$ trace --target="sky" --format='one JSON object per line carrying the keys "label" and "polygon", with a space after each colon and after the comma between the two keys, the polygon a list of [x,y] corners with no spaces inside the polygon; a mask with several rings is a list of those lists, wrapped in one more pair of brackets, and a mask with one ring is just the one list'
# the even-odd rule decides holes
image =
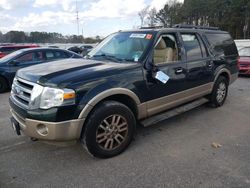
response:
{"label": "sky", "polygon": [[76,15],[76,6],[79,13],[79,35],[83,34],[84,37],[93,37],[98,35],[103,37],[113,32],[129,29],[140,25],[140,21],[138,16],[138,12],[147,6],[159,10],[170,0],[0,0],[0,30],[4,33],[11,30],[26,31],[24,32],[36,31],[57,32],[66,35],[78,34]]}

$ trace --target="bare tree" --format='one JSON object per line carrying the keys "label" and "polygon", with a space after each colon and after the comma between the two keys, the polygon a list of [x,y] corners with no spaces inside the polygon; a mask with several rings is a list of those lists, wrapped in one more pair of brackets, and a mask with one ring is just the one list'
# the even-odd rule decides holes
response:
{"label": "bare tree", "polygon": [[138,14],[140,18],[141,22],[141,28],[144,24],[144,22],[147,17],[149,9],[149,6],[148,6],[144,8],[138,13]]}
{"label": "bare tree", "polygon": [[157,11],[155,8],[152,8],[152,9],[148,11],[147,19],[148,21],[148,25],[151,27],[155,26],[157,21],[156,19]]}

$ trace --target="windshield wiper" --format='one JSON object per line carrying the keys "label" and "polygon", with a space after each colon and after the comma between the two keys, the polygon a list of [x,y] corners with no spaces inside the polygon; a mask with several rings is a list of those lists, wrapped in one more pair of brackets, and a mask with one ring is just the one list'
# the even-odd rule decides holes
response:
{"label": "windshield wiper", "polygon": [[96,55],[91,56],[94,58],[98,57],[96,58],[100,57],[104,58],[108,60],[110,60],[116,62],[121,62],[122,60],[122,59],[115,57],[117,56],[110,55],[103,53],[104,54]]}

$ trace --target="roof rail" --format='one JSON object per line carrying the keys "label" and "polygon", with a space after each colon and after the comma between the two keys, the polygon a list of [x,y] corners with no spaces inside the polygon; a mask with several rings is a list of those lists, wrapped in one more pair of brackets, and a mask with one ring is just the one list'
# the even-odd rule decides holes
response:
{"label": "roof rail", "polygon": [[181,24],[177,24],[172,27],[174,28],[185,28],[194,29],[198,29],[213,30],[219,30],[219,28],[217,27],[201,26],[189,25]]}
{"label": "roof rail", "polygon": [[140,29],[159,29],[164,27],[162,26],[150,26],[146,27],[140,27]]}

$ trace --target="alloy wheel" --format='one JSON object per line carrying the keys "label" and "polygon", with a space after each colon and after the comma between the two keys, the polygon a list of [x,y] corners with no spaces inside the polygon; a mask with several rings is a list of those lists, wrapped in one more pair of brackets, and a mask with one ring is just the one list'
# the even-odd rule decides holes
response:
{"label": "alloy wheel", "polygon": [[103,120],[101,124],[98,127],[96,133],[96,141],[101,148],[105,150],[113,150],[117,148],[126,140],[128,133],[128,125],[127,121],[123,116],[119,115],[111,115]]}
{"label": "alloy wheel", "polygon": [[226,84],[223,82],[222,81],[219,85],[218,89],[217,90],[217,94],[216,98],[219,103],[221,103],[224,99],[226,95],[227,89]]}

